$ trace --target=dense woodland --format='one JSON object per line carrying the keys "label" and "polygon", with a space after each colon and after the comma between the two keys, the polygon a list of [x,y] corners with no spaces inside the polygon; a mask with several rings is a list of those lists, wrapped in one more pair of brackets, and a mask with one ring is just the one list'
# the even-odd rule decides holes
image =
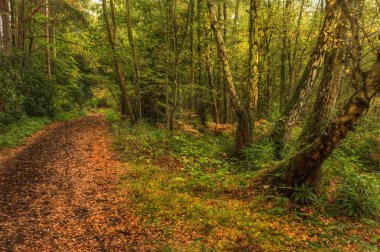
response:
{"label": "dense woodland", "polygon": [[[339,215],[375,219],[379,216],[380,128],[380,3],[376,0],[123,0],[0,0],[0,132],[5,140],[0,141],[2,147],[14,147],[12,143],[18,136],[8,136],[13,129],[33,120],[45,119],[38,127],[54,120],[70,119],[73,114],[81,115],[82,111],[99,111],[107,114],[115,140],[116,151],[130,153],[122,160],[182,168],[185,175],[175,173],[174,183],[189,183],[190,187],[200,187],[207,191],[214,187],[236,195],[245,195],[247,191],[289,199],[295,205],[311,205],[323,212],[330,207]],[[240,186],[225,186],[225,181],[233,181]],[[153,177],[148,177],[141,168],[144,179],[154,181]],[[370,249],[375,249],[380,239],[376,239]],[[183,175],[191,182],[182,182]],[[273,209],[287,208],[280,204]]]}

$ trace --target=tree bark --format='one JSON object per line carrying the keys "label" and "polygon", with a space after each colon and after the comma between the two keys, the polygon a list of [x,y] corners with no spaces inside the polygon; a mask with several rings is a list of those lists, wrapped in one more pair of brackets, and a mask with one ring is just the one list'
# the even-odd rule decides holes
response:
{"label": "tree bark", "polygon": [[109,42],[112,50],[115,67],[115,71],[117,75],[120,92],[120,99],[121,111],[122,117],[128,116],[132,124],[136,122],[131,106],[129,98],[127,92],[126,82],[122,64],[122,60],[120,56],[117,51],[117,30],[116,23],[114,17],[114,9],[113,0],[111,0],[111,11],[113,26],[112,28],[108,15],[107,0],[102,0],[103,13]]}
{"label": "tree bark", "polygon": [[285,183],[291,186],[303,184],[307,186],[314,187],[318,184],[320,176],[322,163],[327,159],[346,136],[348,132],[353,130],[360,117],[369,109],[371,99],[380,93],[380,49],[377,53],[377,60],[372,68],[366,75],[363,85],[357,83],[359,87],[346,104],[342,113],[329,123],[326,129],[310,144],[293,156],[280,164],[277,168],[277,170],[285,173],[281,180]]}
{"label": "tree bark", "polygon": [[[207,0],[211,25],[215,38],[218,48],[219,57],[222,64],[223,71],[225,78],[227,86],[228,93],[231,99],[232,105],[235,111],[238,120],[238,124],[236,132],[235,147],[234,155],[239,156],[241,155],[241,150],[246,147],[252,142],[253,134],[253,118],[249,110],[249,103],[246,107],[238,95],[234,82],[232,74],[227,55],[227,49],[225,44],[224,39],[217,21],[215,9],[214,2],[213,0]],[[251,92],[247,95],[250,96]],[[252,100],[248,99],[250,101]]]}
{"label": "tree bark", "polygon": [[354,67],[351,79],[355,92],[348,101],[339,116],[329,122],[326,128],[304,148],[296,154],[280,164],[276,169],[284,174],[281,180],[289,185],[299,185],[303,184],[310,187],[314,187],[318,184],[320,177],[322,164],[327,159],[346,136],[348,132],[353,130],[358,120],[369,110],[371,100],[380,93],[380,48],[377,50],[375,63],[369,71],[365,73],[360,69],[361,61],[361,49],[358,20],[363,6],[363,1],[354,2],[360,6],[355,6],[359,13],[354,14],[348,5],[345,0],[338,0],[344,14],[351,24],[352,44],[351,55]]}
{"label": "tree bark", "polygon": [[230,66],[228,61],[227,54],[227,49],[224,42],[223,36],[221,32],[217,21],[214,4],[214,0],[207,0],[208,5],[212,30],[213,30],[218,49],[219,56],[221,61],[223,70],[226,80],[228,92],[229,92],[233,106],[237,114],[242,114],[244,110],[242,103],[238,96],[235,86]]}
{"label": "tree bark", "polygon": [[211,106],[212,110],[212,115],[214,123],[217,124],[219,123],[219,113],[215,97],[214,93],[213,74],[211,62],[211,54],[210,45],[207,45],[206,65],[207,72],[208,76],[208,85],[210,97]]}
{"label": "tree bark", "polygon": [[248,73],[249,81],[249,93],[250,91],[249,100],[249,110],[250,114],[255,114],[257,109],[259,94],[258,95],[259,85],[259,43],[260,38],[259,37],[258,14],[258,4],[259,4],[258,0],[250,0],[249,38],[249,75]]}
{"label": "tree bark", "polygon": [[134,65],[134,74],[133,81],[135,89],[136,95],[136,101],[137,113],[138,117],[136,119],[140,120],[142,117],[142,108],[141,97],[140,76],[140,68],[138,59],[136,49],[135,43],[133,35],[131,17],[131,2],[130,0],[126,0],[126,19],[128,35],[129,45],[130,43],[132,57]]}
{"label": "tree bark", "polygon": [[287,138],[288,138],[292,130],[299,119],[299,116],[306,103],[317,80],[320,69],[325,59],[325,55],[331,48],[331,42],[340,18],[340,11],[338,11],[336,2],[328,1],[326,8],[326,14],[323,26],[320,32],[317,43],[312,53],[309,61],[302,76],[299,81],[296,90],[287,104],[284,112],[281,117],[276,123],[273,129],[271,137],[276,146],[276,154],[279,158],[281,155],[281,151]]}
{"label": "tree bark", "polygon": [[3,51],[6,53],[10,53],[12,45],[11,28],[10,20],[11,22],[10,16],[9,1],[7,0],[0,0],[0,15],[2,23],[2,43],[1,43]]}
{"label": "tree bark", "polygon": [[49,0],[45,0],[45,5],[43,10],[43,14],[45,17],[44,28],[44,32],[46,44],[46,58],[47,74],[49,79],[51,79],[52,75],[51,57],[50,42],[50,38],[49,19]]}
{"label": "tree bark", "polygon": [[321,131],[325,129],[327,122],[331,119],[337,100],[338,87],[340,84],[343,71],[343,65],[347,50],[346,42],[347,44],[348,23],[346,18],[342,17],[338,27],[334,47],[331,51],[327,53],[324,66],[323,73],[320,84],[316,101],[313,109],[299,139],[301,143],[308,143],[314,139]]}

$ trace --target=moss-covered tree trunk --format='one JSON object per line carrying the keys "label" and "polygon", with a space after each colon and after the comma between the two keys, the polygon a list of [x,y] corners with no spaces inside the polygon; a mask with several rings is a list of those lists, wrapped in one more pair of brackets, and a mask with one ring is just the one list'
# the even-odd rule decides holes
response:
{"label": "moss-covered tree trunk", "polygon": [[351,82],[353,87],[355,88],[355,92],[348,101],[340,115],[328,123],[326,129],[321,131],[307,146],[285,161],[276,168],[285,173],[282,180],[289,185],[300,184],[313,187],[318,184],[323,162],[327,159],[346,136],[348,132],[353,130],[360,117],[369,109],[371,100],[380,93],[380,48],[377,49],[376,60],[371,69],[365,73],[360,69],[362,52],[361,50],[359,20],[363,6],[363,1],[355,2],[355,13],[345,0],[339,0],[338,2],[344,15],[349,21],[351,26],[352,42],[351,55],[353,68]]}
{"label": "moss-covered tree trunk", "polygon": [[278,170],[285,173],[284,174],[282,181],[292,186],[304,184],[304,185],[313,187],[318,184],[320,176],[322,163],[327,159],[346,136],[348,132],[352,130],[359,119],[369,108],[371,99],[375,97],[380,91],[380,50],[377,55],[377,60],[370,72],[367,73],[363,87],[358,88],[346,104],[343,112],[328,124],[327,128],[316,137],[314,141],[296,154],[279,165]]}
{"label": "moss-covered tree trunk", "polygon": [[[235,150],[235,156],[241,156],[241,150],[251,144],[253,139],[254,115],[257,109],[258,99],[258,88],[259,74],[258,65],[259,61],[258,57],[259,41],[259,36],[257,20],[258,16],[258,0],[250,0],[250,15],[249,38],[249,60],[248,83],[246,91],[247,99],[243,101],[239,96],[236,89],[233,78],[227,55],[227,49],[225,43],[225,39],[218,24],[213,0],[207,0],[209,11],[212,30],[213,30],[218,48],[218,52],[222,67],[226,83],[227,90],[237,117],[238,124],[236,129]],[[226,15],[226,6],[224,12]]]}
{"label": "moss-covered tree trunk", "polygon": [[326,13],[323,26],[320,32],[317,43],[312,53],[309,61],[298,84],[281,117],[274,126],[272,134],[272,138],[276,146],[276,154],[279,156],[286,140],[289,136],[293,128],[298,121],[301,112],[307,102],[308,99],[318,78],[318,76],[321,67],[324,62],[326,53],[331,49],[331,44],[335,31],[340,19],[340,12],[335,2],[331,0],[327,2]]}
{"label": "moss-covered tree trunk", "polygon": [[304,128],[299,139],[301,143],[309,143],[319,134],[321,130],[325,129],[326,125],[331,118],[337,101],[338,86],[339,86],[343,72],[343,67],[346,56],[347,48],[348,21],[343,15],[337,29],[336,38],[333,49],[327,53],[322,76],[318,92],[316,101]]}

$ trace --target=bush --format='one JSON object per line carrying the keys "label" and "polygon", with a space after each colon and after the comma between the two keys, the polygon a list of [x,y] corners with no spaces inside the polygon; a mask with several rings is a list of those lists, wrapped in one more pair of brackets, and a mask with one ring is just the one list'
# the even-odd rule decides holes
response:
{"label": "bush", "polygon": [[17,63],[14,58],[0,54],[0,86],[1,84],[0,93],[0,124],[1,128],[19,119],[23,113],[23,98],[18,91],[18,89],[21,85],[22,81],[22,77],[20,73],[19,68],[18,69],[14,67]]}
{"label": "bush", "polygon": [[335,193],[336,202],[339,212],[353,217],[375,217],[379,215],[380,211],[380,193],[378,180],[368,175],[360,175],[354,172],[348,172],[343,178],[337,189]]}
{"label": "bush", "polygon": [[30,67],[24,69],[23,85],[20,86],[20,91],[25,98],[23,104],[24,110],[27,115],[34,117],[42,116],[46,116],[53,117],[56,113],[56,108],[54,105],[54,98],[57,94],[53,83],[49,80],[44,71],[43,68],[36,63],[31,62]]}

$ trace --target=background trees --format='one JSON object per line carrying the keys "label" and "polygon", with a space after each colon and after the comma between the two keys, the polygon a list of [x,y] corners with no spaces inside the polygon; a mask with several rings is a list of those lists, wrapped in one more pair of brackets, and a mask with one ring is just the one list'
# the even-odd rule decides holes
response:
{"label": "background trees", "polygon": [[[194,117],[204,129],[211,126],[217,130],[222,123],[236,128],[234,155],[244,158],[244,149],[264,139],[270,140],[275,147],[274,152],[280,162],[278,170],[286,170],[285,182],[291,183],[317,184],[309,179],[343,139],[352,127],[364,113],[371,99],[377,95],[376,53],[379,22],[376,2],[287,0],[253,0],[249,1],[227,0],[159,0],[123,1],[119,0],[78,2],[66,0],[48,1],[1,0],[1,21],[2,81],[5,87],[1,92],[1,119],[4,126],[24,112],[30,115],[51,115],[83,105],[93,92],[105,99],[119,105],[121,114],[129,117],[132,123],[143,120],[163,121],[171,131]],[[270,134],[255,137],[255,122],[271,123]],[[363,104],[357,102],[361,95],[366,96]],[[359,105],[353,119],[353,104]]]}
{"label": "background trees", "polygon": [[0,81],[1,85],[0,96],[0,124],[5,130],[7,125],[25,115],[30,116],[48,116],[52,117],[65,112],[80,108],[91,95],[90,86],[94,85],[92,77],[96,74],[93,62],[87,64],[90,58],[89,47],[86,43],[89,33],[85,30],[93,20],[87,11],[90,5],[88,1],[77,2],[73,1],[49,1],[45,0],[37,1],[7,0],[0,3],[2,21],[1,25],[0,56]]}

